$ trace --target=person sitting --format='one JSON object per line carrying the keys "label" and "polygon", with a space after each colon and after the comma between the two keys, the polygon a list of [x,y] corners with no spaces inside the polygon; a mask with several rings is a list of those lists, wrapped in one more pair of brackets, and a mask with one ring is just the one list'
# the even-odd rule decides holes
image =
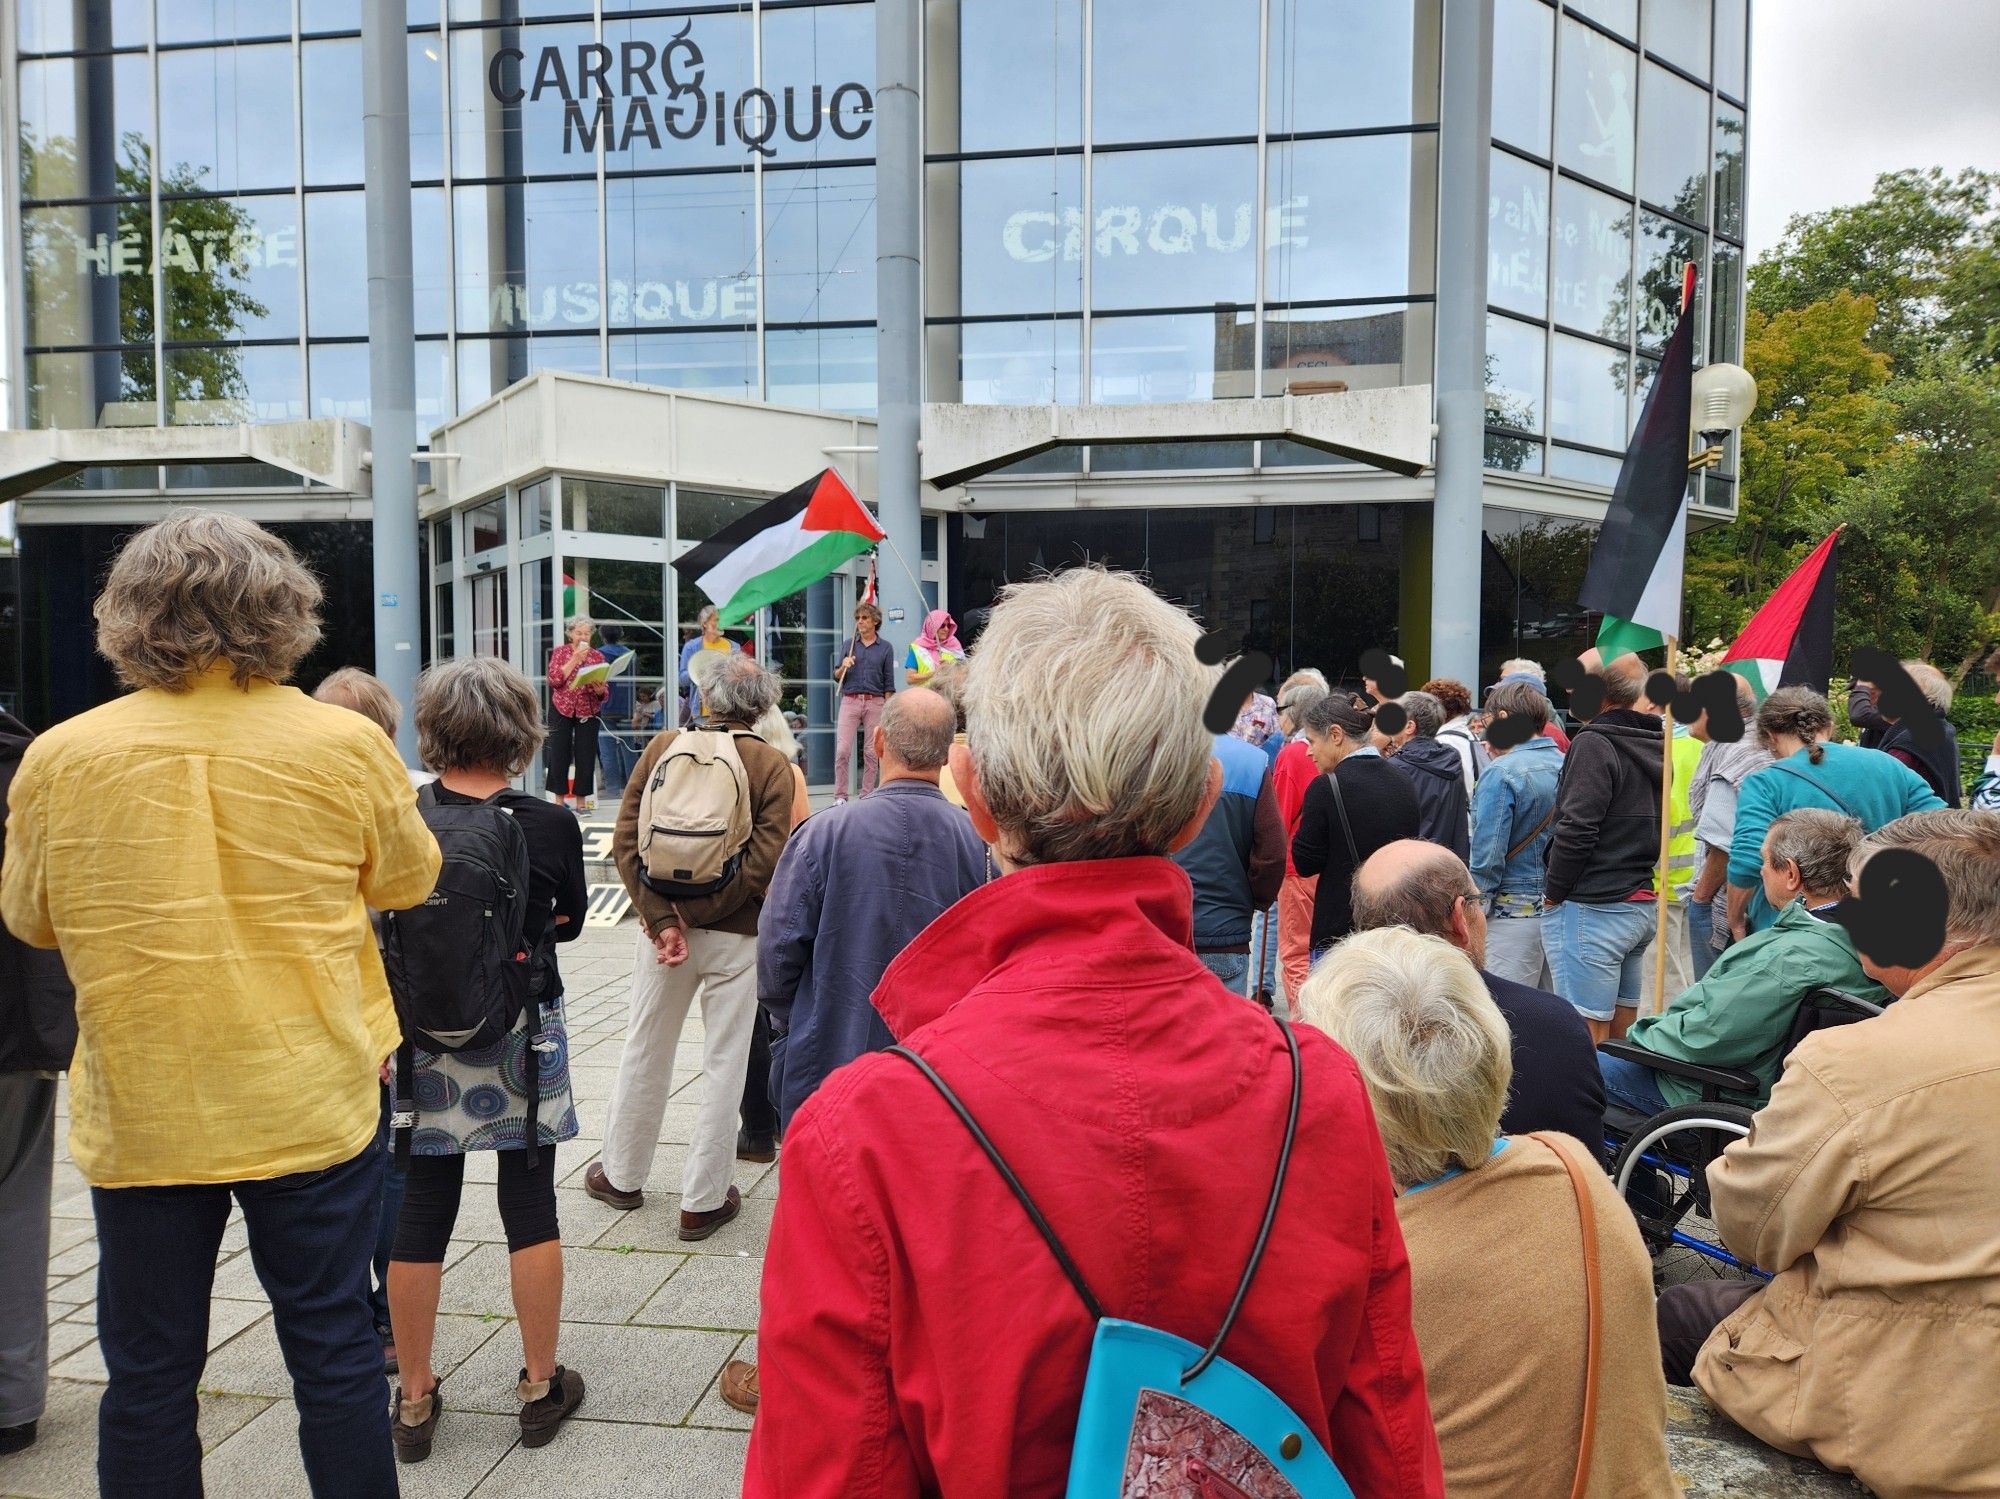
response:
{"label": "person sitting", "polygon": [[[968,894],[891,961],[871,999],[892,1036],[936,1070],[1001,1153],[1107,1311],[1204,1344],[1222,1327],[1257,1230],[1244,1203],[1267,1189],[1283,1140],[1294,1079],[1286,1039],[1271,1017],[1230,994],[1193,954],[1190,881],[1166,856],[1195,837],[1221,785],[1202,711],[1217,677],[1196,658],[1197,624],[1133,577],[1082,566],[1004,591],[968,661],[969,744],[951,750],[955,779],[1002,876]],[[924,1074],[902,1056],[873,1052],[830,1075],[791,1119],[765,1265],[758,1343],[761,1395],[742,1491],[747,1496],[1053,1495],[1063,1491],[1096,1326],[1013,1192]],[[1266,1385],[1331,1456],[1357,1494],[1407,1499],[1443,1493],[1409,1317],[1407,1275],[1386,1163],[1354,1065],[1321,1035],[1302,1031],[1297,1141],[1258,1277],[1227,1338],[1226,1357]],[[1078,651],[1084,639],[1116,640],[1116,651]]]}
{"label": "person sitting", "polygon": [[1897,819],[1864,840],[1849,869],[1852,883],[1883,850],[1904,849],[1928,859],[1942,877],[1946,899],[1944,945],[1920,966],[1884,965],[1863,948],[1862,967],[1898,998],[1880,1017],[1809,1034],[1794,1049],[1748,1137],[1732,1144],[1707,1170],[1714,1221],[1732,1252],[1773,1274],[1770,1282],[1712,1282],[1671,1287],[1659,1300],[1660,1344],[1668,1381],[1695,1384],[1730,1418],[1770,1445],[1855,1475],[1881,1499],[2000,1493],[2000,1423],[1993,1419],[1993,1373],[2000,1368],[2000,1194],[1994,1191],[1993,1121],[2000,1109],[2000,817],[1976,810],[1934,810]]}
{"label": "person sitting", "polygon": [[1554,1129],[1574,1137],[1595,1155],[1602,1149],[1605,1095],[1592,1063],[1594,1053],[1588,1026],[1561,997],[1486,971],[1488,919],[1468,869],[1451,851],[1421,840],[1402,840],[1385,846],[1367,859],[1353,881],[1352,900],[1356,932],[1400,925],[1442,939],[1469,956],[1509,1026],[1513,1075],[1502,1125],[1511,1134]]}
{"label": "person sitting", "polygon": [[[1888,997],[1864,972],[1850,935],[1831,916],[1842,895],[1849,859],[1862,837],[1859,821],[1821,809],[1802,809],[1778,817],[1765,837],[1763,872],[1765,894],[1779,914],[1773,925],[1722,953],[1705,976],[1674,999],[1662,1013],[1636,1020],[1624,1039],[1663,1056],[1697,1064],[1745,1069],[1759,1078],[1758,1091],[1743,1101],[1761,1107],[1777,1079],[1798,1006],[1814,988],[1830,987],[1882,1004]],[[1698,1084],[1620,1057],[1600,1053],[1597,1059],[1612,1100],[1648,1115],[1702,1099]]]}
{"label": "person sitting", "polygon": [[[1591,1152],[1561,1135],[1502,1132],[1511,1071],[1509,1029],[1470,959],[1439,938],[1394,927],[1356,934],[1337,946],[1307,980],[1302,996],[1304,1019],[1344,1046],[1361,1072],[1399,1191],[1395,1206],[1410,1257],[1414,1317],[1449,1493],[1455,1499],[1516,1499],[1565,1495],[1678,1496],[1665,1445],[1665,1385],[1656,1367],[1651,1265],[1636,1224]],[[1595,1368],[1591,1368],[1586,1307],[1602,1320]],[[1505,1246],[1506,1260],[1530,1273],[1495,1274],[1494,1246]],[[1591,1224],[1593,1243],[1587,1255],[1583,1224]],[[1595,1424],[1583,1430],[1594,1393]],[[1577,1474],[1587,1439],[1588,1471]]]}

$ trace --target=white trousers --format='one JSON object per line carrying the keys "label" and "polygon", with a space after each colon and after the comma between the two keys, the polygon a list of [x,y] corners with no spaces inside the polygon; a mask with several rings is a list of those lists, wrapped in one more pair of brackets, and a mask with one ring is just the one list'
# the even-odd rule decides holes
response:
{"label": "white trousers", "polygon": [[687,931],[689,958],[677,967],[662,966],[643,930],[638,935],[628,1028],[618,1076],[611,1096],[602,1161],[609,1183],[623,1192],[642,1188],[649,1177],[667,1099],[672,1091],[676,1051],[688,1010],[699,990],[704,1031],[701,1097],[683,1172],[681,1209],[704,1212],[723,1206],[732,1176],[740,1109],[756,1010],[756,939],[752,936],[698,929]]}

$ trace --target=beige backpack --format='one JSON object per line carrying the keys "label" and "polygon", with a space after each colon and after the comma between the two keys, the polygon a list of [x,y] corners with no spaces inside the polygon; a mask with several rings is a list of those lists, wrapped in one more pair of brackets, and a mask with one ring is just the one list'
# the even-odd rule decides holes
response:
{"label": "beige backpack", "polygon": [[652,770],[639,804],[637,842],[642,882],[654,892],[673,899],[713,895],[735,878],[751,835],[751,808],[747,775],[734,740],[740,731],[686,728],[679,732]]}

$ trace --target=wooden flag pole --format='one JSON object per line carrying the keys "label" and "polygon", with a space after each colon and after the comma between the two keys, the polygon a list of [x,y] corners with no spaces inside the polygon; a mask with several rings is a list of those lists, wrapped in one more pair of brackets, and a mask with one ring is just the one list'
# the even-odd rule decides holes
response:
{"label": "wooden flag pole", "polygon": [[[1643,1012],[1656,1015],[1664,1011],[1667,964],[1668,908],[1672,898],[1670,851],[1673,824],[1671,803],[1673,776],[1673,713],[1670,705],[1662,712],[1663,752],[1658,856],[1659,888],[1656,898],[1656,931],[1654,947],[1654,969],[1649,1004]],[[1671,675],[1677,667],[1677,640],[1667,636],[1665,671]]]}

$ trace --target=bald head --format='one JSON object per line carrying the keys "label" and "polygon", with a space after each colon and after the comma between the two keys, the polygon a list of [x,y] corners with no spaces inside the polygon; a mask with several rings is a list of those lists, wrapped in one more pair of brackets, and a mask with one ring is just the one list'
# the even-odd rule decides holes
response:
{"label": "bald head", "polygon": [[[1463,949],[1471,950],[1473,922],[1467,912],[1481,904],[1477,889],[1465,864],[1447,847],[1420,840],[1398,840],[1379,849],[1365,861],[1352,880],[1352,907],[1356,931],[1403,925],[1425,934],[1438,936]],[[1474,962],[1483,962],[1483,952],[1474,952]]]}
{"label": "bald head", "polygon": [[956,728],[956,712],[944,695],[920,686],[893,694],[885,705],[877,729],[883,779],[917,778],[935,781],[949,754]]}

